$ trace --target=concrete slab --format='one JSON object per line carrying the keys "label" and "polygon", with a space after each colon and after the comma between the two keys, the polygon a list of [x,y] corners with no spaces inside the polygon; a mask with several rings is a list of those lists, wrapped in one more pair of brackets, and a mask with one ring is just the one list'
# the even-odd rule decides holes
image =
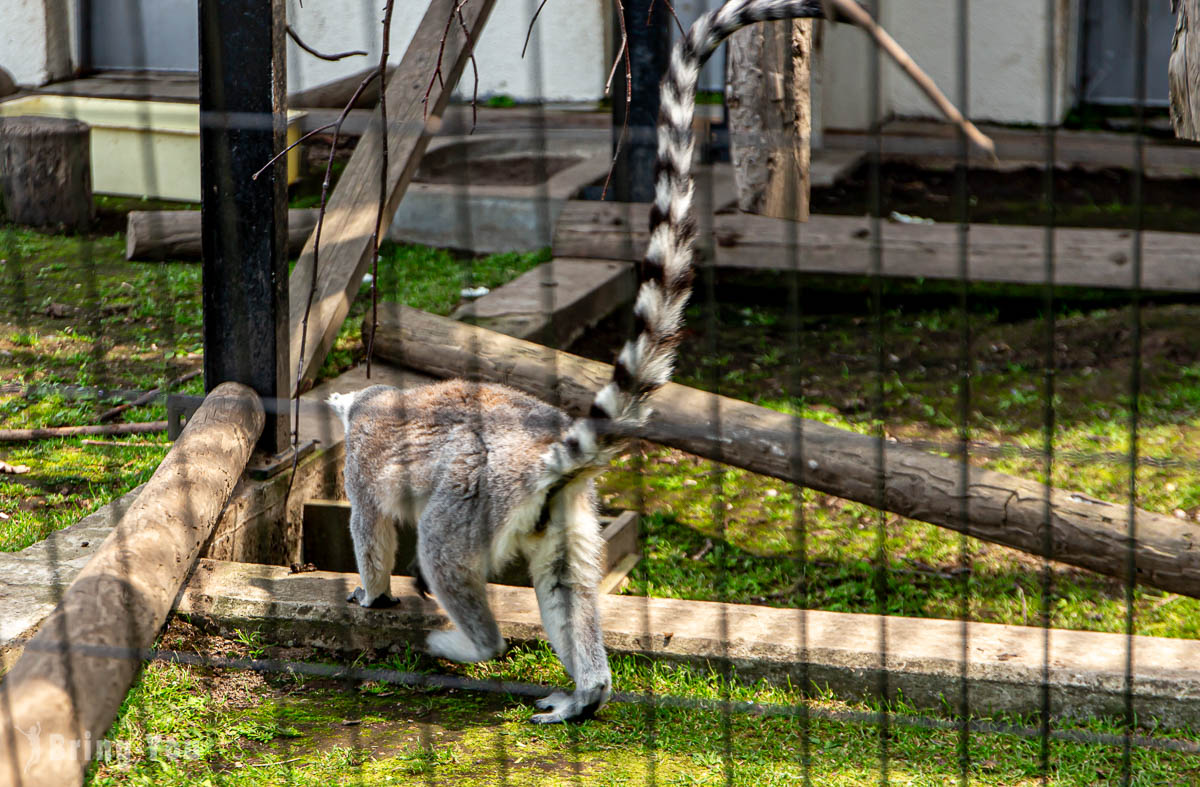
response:
{"label": "concrete slab", "polygon": [[[609,132],[579,129],[562,132],[540,129],[502,135],[436,138],[431,144],[389,227],[388,236],[391,240],[486,253],[534,250],[550,246],[555,223],[567,199],[607,172],[611,156]],[[535,162],[523,169],[542,169],[550,176],[539,183],[482,179],[482,168],[508,163],[516,173],[518,161]]]}
{"label": "concrete slab", "polygon": [[633,298],[636,284],[632,264],[610,261],[578,259],[557,259],[541,265],[482,297],[459,308],[451,317],[502,333],[557,348],[566,348],[587,329]]}
{"label": "concrete slab", "polygon": [[[601,597],[606,644],[613,653],[637,653],[674,661],[731,663],[742,677],[797,681],[804,678],[846,697],[872,696],[882,670],[887,670],[889,691],[920,707],[954,705],[964,675],[973,711],[1037,712],[1044,678],[1047,682],[1054,715],[1079,717],[1124,713],[1127,646],[1133,645],[1133,707],[1140,717],[1152,716],[1167,728],[1200,723],[1200,643],[1186,640],[1055,630],[1048,634],[1040,628],[798,610],[627,596]],[[446,623],[437,605],[416,595],[411,579],[394,577],[391,591],[401,602],[393,609],[365,610],[344,600],[357,583],[357,575],[322,572],[291,574],[284,568],[202,560],[177,600],[177,610],[207,621],[220,631],[256,629],[269,641],[349,652],[370,648],[385,651],[402,643],[420,643],[428,628]],[[533,590],[492,584],[488,593],[505,637],[516,642],[544,636]]]}

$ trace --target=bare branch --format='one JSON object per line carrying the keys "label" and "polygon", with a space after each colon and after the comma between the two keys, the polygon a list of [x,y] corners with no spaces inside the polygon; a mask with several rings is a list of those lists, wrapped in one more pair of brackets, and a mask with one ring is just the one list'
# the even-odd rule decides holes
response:
{"label": "bare branch", "polygon": [[374,340],[377,326],[378,288],[378,265],[381,227],[387,199],[387,191],[389,164],[388,133],[389,135],[386,95],[386,72],[389,55],[390,33],[394,0],[387,0],[385,7],[383,25],[383,45],[377,73],[380,81],[381,143],[381,161],[380,188],[377,214],[372,241],[372,270],[371,291],[372,313],[372,330],[367,340],[366,355],[366,378],[370,380]]}
{"label": "bare branch", "polygon": [[302,40],[291,26],[288,25],[284,27],[287,34],[300,48],[312,55],[320,59],[328,61],[338,61],[347,57],[354,56],[366,56],[368,53],[362,50],[354,50],[331,55],[322,53],[314,49],[308,45]]}

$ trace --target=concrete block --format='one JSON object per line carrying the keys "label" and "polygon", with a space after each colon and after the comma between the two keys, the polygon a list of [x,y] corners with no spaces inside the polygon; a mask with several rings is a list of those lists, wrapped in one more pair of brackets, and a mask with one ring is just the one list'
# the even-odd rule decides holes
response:
{"label": "concrete block", "polygon": [[555,224],[566,200],[608,171],[611,141],[607,129],[574,129],[564,132],[525,128],[507,134],[436,138],[430,145],[389,226],[388,237],[395,241],[489,253],[534,250],[551,246]]}
{"label": "concrete block", "polygon": [[[971,709],[976,713],[1001,712],[1033,713],[1040,708],[1043,679],[1048,681],[1053,715],[1077,717],[1124,713],[1127,644],[1133,646],[1133,708],[1142,718],[1153,717],[1166,727],[1200,724],[1200,642],[1185,640],[1059,630],[1049,632],[1048,667],[1042,663],[1047,634],[1041,628],[773,608],[668,599],[608,595],[601,598],[606,644],[613,653],[635,653],[672,661],[731,664],[747,679],[809,680],[844,697],[870,697],[876,692],[881,671],[887,671],[889,692],[917,706],[935,708],[956,703],[962,675],[967,679]],[[393,577],[391,591],[400,601],[394,609],[365,610],[344,600],[358,582],[357,575],[322,572],[293,574],[279,567],[202,561],[177,601],[177,610],[207,621],[221,632],[257,628],[268,641],[351,652],[369,648],[385,651],[401,642],[420,643],[431,626],[442,625],[446,620],[434,602],[419,599],[409,578]],[[514,642],[544,637],[532,589],[491,584],[489,596],[504,635]]]}

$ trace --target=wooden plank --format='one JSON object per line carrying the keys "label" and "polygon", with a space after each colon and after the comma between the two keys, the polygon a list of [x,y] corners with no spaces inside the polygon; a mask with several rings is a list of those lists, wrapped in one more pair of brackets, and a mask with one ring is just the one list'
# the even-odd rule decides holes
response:
{"label": "wooden plank", "polygon": [[[707,245],[717,267],[765,270],[793,270],[806,273],[871,275],[875,242],[868,219],[814,214],[804,226],[759,216],[727,214],[712,217],[713,234]],[[557,224],[553,248],[555,255],[631,260],[639,259],[646,245],[645,206],[569,200]],[[1055,285],[1124,289],[1133,286],[1133,232],[1126,230],[1054,228]],[[968,229],[968,280],[1038,285],[1045,281],[1045,229],[1036,227],[971,224]],[[909,225],[884,221],[880,223],[881,275],[955,280],[959,279],[959,226],[955,224]],[[1200,236],[1186,233],[1142,232],[1142,288],[1151,291],[1200,292]]]}
{"label": "wooden plank", "polygon": [[633,298],[636,286],[633,268],[629,263],[603,260],[556,259],[528,271],[512,281],[459,308],[451,317],[516,337],[555,347],[566,348],[587,329]]}
{"label": "wooden plank", "polygon": [[[1131,552],[1137,581],[1141,584],[1200,598],[1200,525],[1063,490],[997,472],[961,465],[959,461],[864,435],[676,384],[668,384],[651,398],[652,418],[642,434],[645,438],[713,460],[801,485],[829,494],[1111,576],[1125,578]],[[612,367],[396,304],[381,305],[376,347],[380,357],[441,377],[462,377],[507,384],[581,415],[587,412],[595,392],[609,381]],[[1127,539],[1130,513],[1136,517],[1137,539],[1131,550]],[[1050,549],[1044,549],[1047,513]]]}
{"label": "wooden plank", "polygon": [[[118,525],[79,573],[0,687],[0,764],[0,785],[81,784],[89,756],[39,756],[38,735],[17,734],[22,730],[39,730],[44,740],[102,741],[141,665],[144,651],[152,645],[175,599],[238,480],[265,421],[262,403],[250,388],[232,381],[215,387]],[[7,765],[24,763],[23,772]]]}
{"label": "wooden plank", "polygon": [[[292,395],[295,391],[294,371],[299,363],[303,380],[310,381],[320,367],[358,291],[370,261],[379,199],[382,140],[377,121],[359,142],[327,206],[319,261],[314,258],[315,233],[306,245],[289,279],[289,332],[291,344]],[[437,125],[467,60],[466,36],[458,23],[447,25],[458,4],[455,0],[432,0],[401,62],[389,79],[386,98],[389,107],[387,197],[381,228],[386,230],[429,142],[429,129]],[[471,41],[477,41],[495,0],[477,0],[460,8]],[[309,316],[304,356],[301,360],[301,329],[316,266],[316,289]],[[445,45],[441,61],[442,81],[435,81],[429,96],[426,118],[425,92],[436,69],[444,31]]]}

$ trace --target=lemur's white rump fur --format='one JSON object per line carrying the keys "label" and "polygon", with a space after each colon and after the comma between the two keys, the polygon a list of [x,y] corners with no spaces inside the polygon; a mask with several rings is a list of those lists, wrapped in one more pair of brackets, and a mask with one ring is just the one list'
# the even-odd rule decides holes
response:
{"label": "lemur's white rump fur", "polygon": [[454,626],[450,630],[433,632],[426,641],[430,653],[459,661],[478,661],[500,655],[507,646],[487,602],[486,581],[518,554],[527,560],[547,637],[576,686],[571,693],[557,692],[539,701],[534,721],[548,723],[590,716],[611,696],[611,676],[603,644],[597,588],[602,576],[602,550],[593,479],[647,417],[646,399],[670,379],[693,276],[692,127],[696,82],[702,64],[726,36],[755,20],[823,16],[821,0],[735,0],[700,19],[674,48],[661,89],[655,193],[650,215],[650,242],[638,272],[641,282],[633,310],[639,329],[614,360],[612,380],[597,392],[587,418],[572,418],[558,409],[505,386],[453,380],[406,390],[376,386],[351,394],[333,394],[327,401],[346,428],[345,487],[351,503],[351,529],[362,586],[349,599],[367,607],[386,602],[400,523],[416,527],[418,560],[413,567],[419,589],[432,591]]}

